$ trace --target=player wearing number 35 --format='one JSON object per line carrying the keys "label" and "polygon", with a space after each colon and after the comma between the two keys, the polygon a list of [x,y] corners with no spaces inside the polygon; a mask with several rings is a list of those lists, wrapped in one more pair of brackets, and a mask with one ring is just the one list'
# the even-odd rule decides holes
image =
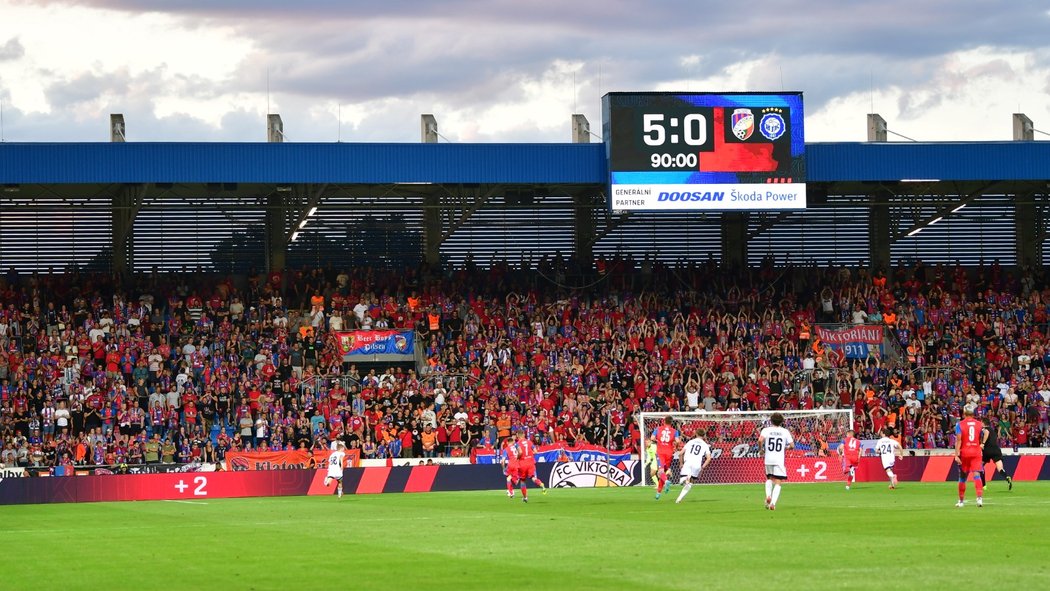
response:
{"label": "player wearing number 35", "polygon": [[765,454],[765,470],[767,479],[765,485],[766,496],[765,505],[767,509],[774,510],[780,494],[782,482],[787,481],[787,474],[785,462],[785,452],[794,447],[794,441],[791,433],[783,427],[784,417],[779,413],[774,413],[770,418],[771,426],[764,427],[760,433],[759,444]]}

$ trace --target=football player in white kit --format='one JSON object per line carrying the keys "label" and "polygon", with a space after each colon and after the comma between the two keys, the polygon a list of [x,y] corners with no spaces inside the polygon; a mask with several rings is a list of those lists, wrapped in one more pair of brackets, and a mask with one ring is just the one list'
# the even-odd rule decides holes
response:
{"label": "football player in white kit", "polygon": [[897,440],[892,438],[894,432],[892,427],[885,427],[883,430],[883,436],[875,443],[875,453],[881,457],[883,467],[890,481],[889,489],[895,489],[897,485],[897,479],[893,470],[896,459],[902,457],[902,449],[900,444]]}
{"label": "football player in white kit", "polygon": [[790,432],[782,426],[784,421],[783,415],[775,412],[770,418],[771,426],[764,427],[760,433],[759,444],[765,455],[765,470],[767,478],[765,484],[766,498],[765,505],[767,509],[774,510],[781,491],[781,483],[787,479],[787,473],[785,463],[785,452],[794,447],[794,441]]}
{"label": "football player in white kit", "polygon": [[333,480],[337,483],[337,495],[340,499],[343,495],[343,490],[342,481],[345,457],[346,455],[344,441],[337,441],[334,446],[334,450],[330,455],[328,459],[328,472],[324,482],[325,487],[329,486]]}
{"label": "football player in white kit", "polygon": [[701,438],[699,431],[694,434],[693,438],[686,442],[680,451],[681,462],[680,479],[679,484],[684,485],[675,502],[680,503],[697,480],[701,472],[710,462],[712,458],[712,453],[709,445]]}

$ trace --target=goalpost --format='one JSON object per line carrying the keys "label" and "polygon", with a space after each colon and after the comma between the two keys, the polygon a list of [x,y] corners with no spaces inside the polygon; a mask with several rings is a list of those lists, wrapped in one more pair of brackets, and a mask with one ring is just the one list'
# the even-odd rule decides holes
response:
{"label": "goalpost", "polygon": [[[758,437],[762,428],[769,425],[769,418],[774,412],[778,412],[785,418],[783,426],[789,430],[795,440],[795,448],[786,454],[786,465],[789,481],[816,482],[841,482],[845,480],[836,450],[847,429],[853,425],[853,409],[821,409],[780,411],[640,412],[638,420],[641,435],[642,485],[654,485],[655,457],[651,458],[647,452],[656,428],[669,416],[673,420],[672,424],[685,441],[699,434],[711,447],[713,459],[700,475],[700,482],[715,484],[752,483],[761,482],[765,480],[763,454],[758,444]],[[680,460],[677,454],[672,462],[670,478],[673,483],[679,482]]]}

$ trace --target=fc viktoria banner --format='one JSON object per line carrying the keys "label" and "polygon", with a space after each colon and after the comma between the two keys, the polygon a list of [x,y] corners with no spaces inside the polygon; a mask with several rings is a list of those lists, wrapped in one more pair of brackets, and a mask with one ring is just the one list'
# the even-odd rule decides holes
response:
{"label": "fc viktoria banner", "polygon": [[578,462],[564,462],[556,464],[552,467],[548,484],[552,488],[583,488],[621,486],[630,486],[636,484],[640,481],[640,472],[637,459],[616,463],[600,461]]}
{"label": "fc viktoria banner", "polygon": [[[546,445],[536,447],[535,457],[537,462],[570,462],[607,461],[616,464],[630,460],[630,451],[609,451],[605,447],[590,445],[581,445],[574,447],[569,447],[561,445]],[[493,464],[499,462],[498,450],[491,448],[477,448],[475,455],[475,464]]]}
{"label": "fc viktoria banner", "polygon": [[410,355],[414,354],[414,336],[412,331],[388,330],[361,330],[338,332],[336,333],[339,350],[341,355],[370,355],[383,354]]}

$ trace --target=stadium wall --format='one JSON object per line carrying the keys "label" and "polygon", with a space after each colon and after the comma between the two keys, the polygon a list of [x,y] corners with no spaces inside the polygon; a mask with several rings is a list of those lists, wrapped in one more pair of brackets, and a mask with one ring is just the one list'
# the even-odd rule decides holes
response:
{"label": "stadium wall", "polygon": [[[0,478],[0,505],[19,504],[128,501],[151,500],[203,501],[218,498],[319,495],[334,494],[334,488],[322,485],[327,471],[291,469],[218,472],[187,472],[151,474]],[[498,465],[418,465],[414,466],[349,468],[344,471],[344,493],[361,494],[481,490],[498,490],[505,487],[505,477]],[[537,476],[546,483],[552,483],[552,474],[555,470],[553,485],[566,487],[630,485],[638,480],[638,466],[636,460],[624,469],[607,467],[604,462],[577,462],[566,464],[537,464]]]}
{"label": "stadium wall", "polygon": [[[0,478],[0,505],[151,500],[195,501],[219,498],[321,495],[334,494],[334,487],[323,487],[326,470],[272,470],[268,471],[198,472],[124,475]],[[499,490],[505,488],[505,477],[498,465],[419,465],[415,466],[349,468],[344,471],[344,493],[363,494],[487,490]],[[537,465],[537,477],[554,487],[628,486],[640,481],[640,466],[636,460],[627,465],[611,467],[602,462],[541,463]],[[897,462],[895,470],[901,482],[946,482],[958,480],[958,470],[951,456],[905,457]],[[1044,454],[1004,457],[1005,470],[1018,482],[1050,479],[1050,462]],[[879,458],[864,457],[857,473],[859,482],[883,482],[887,480]],[[793,480],[814,482],[811,472]],[[995,470],[989,467],[985,474],[994,479]],[[832,480],[842,480],[836,472]],[[838,459],[827,458],[837,466]]]}

